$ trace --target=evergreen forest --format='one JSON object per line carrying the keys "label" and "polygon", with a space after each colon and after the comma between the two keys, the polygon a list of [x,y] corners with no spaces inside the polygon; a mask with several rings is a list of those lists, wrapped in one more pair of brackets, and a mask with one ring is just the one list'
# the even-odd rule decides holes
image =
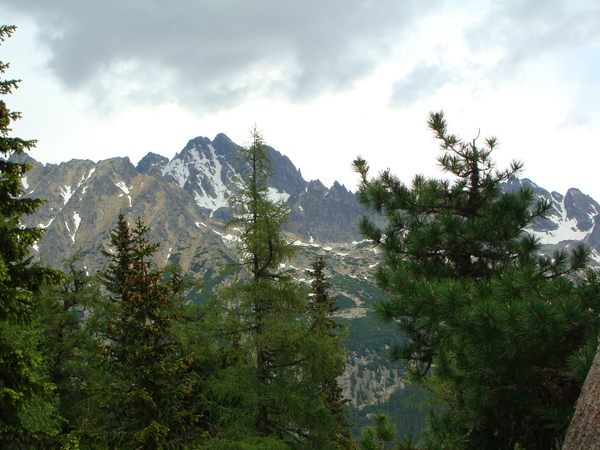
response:
{"label": "evergreen forest", "polygon": [[[361,233],[378,251],[380,262],[372,276],[386,297],[374,305],[374,313],[393,344],[386,350],[391,362],[405,367],[412,393],[398,394],[397,402],[422,402],[423,426],[419,433],[399,435],[397,423],[406,419],[392,410],[370,412],[371,421],[358,432],[339,382],[346,369],[348,326],[336,318],[337,300],[331,292],[325,260],[318,257],[306,271],[306,284],[283,269],[297,249],[283,232],[289,212],[285,202],[269,196],[268,181],[273,174],[268,147],[256,127],[248,146],[238,149],[243,168],[239,191],[229,200],[233,217],[225,226],[237,238],[238,259],[222,269],[228,273],[215,295],[199,303],[189,301],[189,292],[203,288],[184,276],[176,265],[160,266],[153,257],[161,243],[148,241],[149,226],[139,218],[119,214],[103,255],[109,263],[99,274],[88,274],[77,252],[58,271],[41,263],[31,249],[43,236],[43,228],[23,226],[23,219],[45,201],[23,197],[22,179],[30,167],[9,157],[33,150],[36,141],[12,137],[10,123],[21,118],[4,103],[20,80],[0,80],[0,377],[0,448],[13,449],[470,449],[560,449],[596,350],[599,332],[600,280],[597,271],[589,267],[589,251],[582,247],[541,257],[539,241],[524,230],[549,212],[550,204],[536,200],[530,189],[504,193],[500,185],[523,170],[520,161],[498,170],[492,158],[497,139],[465,141],[450,133],[443,112],[431,113],[427,125],[440,145],[438,163],[447,176],[440,179],[418,176],[406,184],[389,170],[372,176],[367,160],[358,156],[353,165],[359,178],[358,200],[373,214],[359,223]],[[10,37],[16,27],[0,26],[0,42]],[[378,343],[365,332],[361,344]],[[0,74],[9,64],[0,63]]]}

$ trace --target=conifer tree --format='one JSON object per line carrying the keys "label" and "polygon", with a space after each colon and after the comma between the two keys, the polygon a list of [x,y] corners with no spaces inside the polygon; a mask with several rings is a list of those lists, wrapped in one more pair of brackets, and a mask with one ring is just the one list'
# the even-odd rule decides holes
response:
{"label": "conifer tree", "polygon": [[396,431],[394,426],[389,417],[382,413],[378,412],[373,414],[373,425],[363,429],[359,441],[359,443],[361,450],[384,450],[388,448],[388,444],[392,443],[394,439]]}
{"label": "conifer tree", "polygon": [[[252,448],[254,438],[264,439],[264,444],[290,446],[294,448],[334,448],[342,427],[341,416],[329,409],[327,402],[329,394],[334,400],[337,393],[324,387],[329,379],[343,369],[343,354],[327,355],[324,350],[339,352],[340,348],[334,339],[318,340],[316,333],[326,334],[330,325],[326,320],[325,308],[308,313],[307,292],[281,266],[294,253],[295,247],[286,238],[282,229],[287,219],[288,209],[284,201],[270,199],[268,182],[272,170],[267,147],[259,133],[254,129],[251,146],[241,150],[241,158],[246,168],[240,190],[231,201],[236,216],[227,226],[239,230],[240,263],[245,273],[227,288],[221,290],[218,302],[220,309],[214,308],[221,332],[219,334],[226,363],[213,390],[218,399],[215,408],[220,413],[223,431],[219,437],[221,443],[229,441]],[[319,357],[329,367],[317,367]],[[221,448],[216,440],[213,448]],[[307,316],[312,314],[313,322]]]}
{"label": "conifer tree", "polygon": [[100,296],[100,288],[97,278],[88,275],[81,261],[81,252],[78,252],[64,263],[65,277],[60,283],[47,285],[36,295],[38,322],[37,327],[40,333],[40,350],[44,357],[44,362],[49,382],[55,386],[53,395],[61,423],[59,439],[64,439],[70,435],[73,440],[88,407],[88,397],[86,389],[92,379],[92,367],[88,362],[95,347],[89,322],[83,318],[92,311],[95,303]]}
{"label": "conifer tree", "polygon": [[111,233],[111,243],[116,252],[105,252],[111,263],[106,272],[105,283],[110,297],[101,312],[104,317],[102,333],[100,334],[101,350],[98,365],[106,375],[95,391],[100,414],[93,432],[98,434],[87,437],[92,441],[99,438],[120,448],[162,448],[166,446],[180,446],[202,437],[195,427],[199,418],[189,401],[195,383],[187,370],[192,357],[184,354],[181,343],[173,337],[172,327],[181,311],[180,299],[174,297],[171,283],[161,283],[162,273],[153,269],[152,257],[158,246],[149,243],[146,237],[148,228],[138,219],[133,229],[129,228],[124,216],[120,214],[115,228]]}
{"label": "conifer tree", "polygon": [[283,201],[273,201],[268,196],[268,181],[272,173],[267,147],[259,133],[254,129],[252,145],[246,149],[240,149],[242,162],[245,166],[244,177],[241,189],[231,202],[237,216],[228,223],[229,227],[240,229],[240,246],[241,264],[249,277],[249,281],[241,281],[222,291],[223,298],[232,304],[228,315],[230,340],[232,348],[232,361],[242,373],[246,382],[242,389],[251,395],[247,398],[241,398],[241,402],[252,411],[248,416],[249,423],[243,426],[261,437],[284,435],[296,432],[289,416],[301,408],[290,395],[297,376],[296,345],[303,330],[296,320],[305,308],[306,302],[296,282],[280,269],[280,264],[293,254],[294,248],[284,237],[282,227],[287,219],[288,208]]}
{"label": "conifer tree", "polygon": [[[23,175],[30,169],[29,165],[8,160],[11,156],[20,154],[34,147],[36,141],[10,137],[9,123],[20,118],[20,113],[9,110],[3,98],[18,87],[19,80],[0,80],[0,311],[0,446],[6,448],[25,434],[32,431],[25,422],[23,414],[36,398],[40,398],[50,387],[39,378],[40,358],[32,351],[36,344],[26,340],[35,309],[32,303],[32,293],[38,290],[44,281],[59,280],[60,273],[46,268],[32,261],[29,248],[43,235],[43,230],[36,227],[25,227],[22,222],[25,215],[33,213],[43,200],[23,197],[22,181]],[[3,25],[0,29],[0,43],[5,41],[14,32],[16,27]],[[0,74],[4,74],[10,64],[0,62]]]}
{"label": "conifer tree", "polygon": [[310,330],[310,338],[315,341],[315,348],[309,351],[309,372],[315,384],[315,391],[323,394],[326,407],[333,417],[331,429],[327,431],[335,436],[335,448],[344,449],[350,449],[357,448],[350,432],[350,426],[344,406],[347,402],[344,398],[338,380],[345,370],[345,350],[344,339],[346,335],[344,326],[340,324],[332,317],[338,309],[336,298],[328,294],[331,286],[324,271],[327,266],[322,256],[312,264],[311,269],[306,271],[311,281],[310,297],[308,311]]}
{"label": "conifer tree", "polygon": [[550,205],[545,202],[535,203],[531,190],[521,189],[515,193],[503,192],[501,184],[519,172],[523,164],[514,162],[508,170],[497,171],[490,156],[498,143],[493,137],[480,148],[475,140],[466,143],[448,132],[443,113],[431,113],[429,126],[441,143],[440,167],[452,178],[441,180],[417,176],[408,187],[387,170],[374,179],[369,179],[367,162],[359,158],[354,166],[362,177],[358,200],[387,219],[383,230],[365,218],[360,225],[362,233],[382,249],[383,265],[375,272],[377,283],[391,297],[375,306],[383,320],[397,323],[406,341],[392,349],[392,358],[407,361],[413,375],[431,388],[442,409],[429,420],[425,444],[432,446],[444,444],[462,448],[551,448],[559,446],[581,384],[572,363],[583,358],[595,348],[598,328],[598,299],[591,274],[586,282],[577,279],[586,263],[588,252],[580,247],[568,255],[560,251],[551,258],[538,256],[539,242],[523,230],[548,212]]}

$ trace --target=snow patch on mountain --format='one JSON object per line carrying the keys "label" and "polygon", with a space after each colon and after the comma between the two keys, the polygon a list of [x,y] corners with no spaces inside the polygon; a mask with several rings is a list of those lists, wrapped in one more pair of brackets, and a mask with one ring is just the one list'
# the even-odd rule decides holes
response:
{"label": "snow patch on mountain", "polygon": [[47,224],[39,223],[37,226],[40,228],[47,228],[51,225],[55,218],[53,218],[55,217],[51,218]]}
{"label": "snow patch on mountain", "polygon": [[280,201],[287,202],[290,196],[288,193],[284,192],[280,192],[276,189],[272,187],[270,187],[269,186],[267,195],[270,200],[275,202]]}
{"label": "snow patch on mountain", "polygon": [[228,205],[228,199],[230,191],[225,184],[224,180],[226,175],[223,165],[212,144],[208,144],[205,148],[199,148],[195,147],[191,149],[184,154],[171,160],[164,168],[162,172],[165,177],[172,176],[182,189],[190,182],[196,203],[201,207],[211,210],[211,214],[218,209]]}
{"label": "snow patch on mountain", "polygon": [[115,183],[115,187],[116,186],[124,192],[118,196],[121,197],[124,195],[126,195],[128,199],[129,203],[129,207],[132,207],[132,199],[130,195],[129,195],[132,188],[133,190],[133,186],[129,187],[122,181]]}
{"label": "snow patch on mountain", "polygon": [[232,234],[223,234],[213,229],[212,231],[221,237],[221,238],[225,244],[232,243],[237,243],[241,242],[240,237]]}
{"label": "snow patch on mountain", "polygon": [[184,163],[184,162],[178,159],[173,159],[166,165],[162,172],[163,176],[170,175],[174,178],[181,188],[183,188],[190,175],[189,169]]}
{"label": "snow patch on mountain", "polygon": [[63,204],[65,204],[66,205],[69,200],[72,196],[74,192],[70,186],[64,185],[66,186],[61,187],[60,190],[60,194],[63,199]]}
{"label": "snow patch on mountain", "polygon": [[[582,231],[579,227],[578,221],[574,218],[568,217],[567,211],[565,206],[564,197],[559,199],[553,196],[555,210],[559,213],[552,216],[552,221],[557,225],[557,229],[548,229],[541,231],[530,230],[535,236],[539,238],[542,244],[548,244],[552,245],[557,244],[563,241],[578,240],[584,240],[590,231]],[[594,212],[587,215],[592,219],[597,215],[596,208],[591,205]]]}
{"label": "snow patch on mountain", "polygon": [[73,216],[73,219],[75,227],[74,232],[76,232],[77,231],[79,227],[81,222],[81,218],[79,214],[76,211]]}
{"label": "snow patch on mountain", "polygon": [[125,194],[129,195],[130,191],[131,188],[127,187],[125,183],[123,181],[119,181],[121,182],[115,183],[115,187],[116,186],[124,192],[124,194]]}
{"label": "snow patch on mountain", "polygon": [[68,232],[69,230],[69,234],[74,245],[75,241],[75,236],[77,233],[78,228],[79,230],[79,226],[81,223],[81,218],[77,212],[73,212],[73,231],[70,230],[69,225],[66,221],[65,224],[67,227]]}
{"label": "snow patch on mountain", "polygon": [[64,222],[67,229],[70,237],[73,243],[75,243],[75,238],[76,234],[81,222],[81,218],[79,214],[76,212],[74,212],[73,217],[73,229],[71,230],[67,221]]}
{"label": "snow patch on mountain", "polygon": [[197,154],[197,165],[202,166],[205,170],[205,175],[207,172],[211,176],[210,181],[217,196],[209,196],[206,192],[203,197],[199,195],[195,198],[199,206],[208,208],[214,211],[222,207],[227,206],[229,190],[225,185],[223,181],[223,167],[216,154],[213,145],[208,146],[211,154],[209,159],[201,158],[199,154]]}
{"label": "snow patch on mountain", "polygon": [[91,168],[87,175],[88,176],[82,176],[81,183],[82,183],[89,179],[95,171],[97,169],[94,167],[92,168]]}
{"label": "snow patch on mountain", "polygon": [[211,217],[216,210],[222,207],[226,207],[228,204],[227,196],[223,195],[219,195],[215,198],[202,194],[195,190],[194,191],[194,197],[197,204],[201,207],[211,210]]}
{"label": "snow patch on mountain", "polygon": [[577,230],[577,223],[574,219],[557,222],[559,226],[557,230],[533,231],[529,231],[539,238],[540,238],[542,244],[557,244],[563,241],[570,240],[582,240],[590,233],[583,231]]}

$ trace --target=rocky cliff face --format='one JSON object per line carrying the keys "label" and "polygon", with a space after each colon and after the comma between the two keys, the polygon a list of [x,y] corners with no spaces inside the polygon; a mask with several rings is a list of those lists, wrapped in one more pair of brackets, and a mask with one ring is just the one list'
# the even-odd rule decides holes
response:
{"label": "rocky cliff face", "polygon": [[39,226],[47,230],[42,240],[37,244],[36,249],[42,259],[55,266],[60,266],[61,261],[80,249],[84,252],[84,263],[92,273],[103,268],[104,261],[100,251],[107,248],[110,230],[114,227],[118,213],[123,212],[134,222],[139,216],[151,229],[150,240],[161,243],[157,257],[160,264],[167,263],[176,254],[187,271],[195,262],[196,254],[204,252],[205,247],[216,246],[221,254],[214,262],[231,257],[230,251],[219,236],[211,230],[212,220],[189,193],[166,180],[158,171],[142,173],[135,168],[127,158],[115,158],[95,163],[88,160],[74,160],[58,165],[49,165],[34,164],[25,181],[27,195],[48,200],[34,215],[27,218],[27,225]]}
{"label": "rocky cliff face", "polygon": [[600,206],[594,199],[575,188],[570,188],[564,196],[556,191],[550,192],[538,186],[529,179],[514,179],[505,184],[505,188],[510,191],[515,191],[520,187],[530,188],[538,198],[548,201],[553,205],[548,218],[537,221],[529,231],[538,237],[543,245],[541,250],[550,256],[553,251],[579,245],[587,245],[592,251],[592,259],[595,264],[600,263],[600,229],[598,225],[600,218]]}

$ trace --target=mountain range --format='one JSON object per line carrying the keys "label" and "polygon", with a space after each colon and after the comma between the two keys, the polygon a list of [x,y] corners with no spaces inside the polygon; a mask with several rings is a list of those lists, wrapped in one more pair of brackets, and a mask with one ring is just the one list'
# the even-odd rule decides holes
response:
{"label": "mountain range", "polygon": [[[214,294],[224,275],[224,268],[236,261],[236,239],[223,225],[231,216],[226,202],[240,184],[240,163],[237,152],[238,146],[222,133],[211,140],[205,137],[194,138],[171,159],[150,152],[135,165],[126,157],[99,161],[73,160],[59,164],[42,164],[25,154],[13,156],[14,160],[29,163],[32,167],[23,180],[24,196],[46,199],[45,203],[32,215],[27,217],[25,225],[46,228],[44,238],[33,248],[42,261],[59,268],[64,260],[80,249],[84,265],[91,274],[101,270],[106,262],[100,250],[109,250],[109,234],[121,211],[132,222],[139,217],[150,228],[149,241],[161,243],[155,259],[158,265],[177,263],[187,276],[203,280],[203,287],[193,300],[199,301]],[[357,202],[355,194],[337,182],[328,188],[318,180],[306,181],[291,160],[273,148],[270,153],[274,171],[269,190],[272,197],[286,200],[291,210],[286,230],[299,249],[298,255],[285,266],[301,280],[305,279],[304,271],[319,256],[325,257],[333,291],[338,297],[339,319],[350,326],[348,368],[343,381],[345,393],[357,413],[352,418],[358,426],[364,424],[369,411],[389,405],[405,394],[402,367],[388,363],[384,349],[398,336],[373,317],[369,309],[371,304],[383,295],[374,285],[369,272],[379,263],[377,251],[358,234],[356,223],[366,212]],[[541,239],[543,252],[550,254],[557,248],[565,249],[580,244],[590,246],[595,264],[600,262],[600,204],[574,187],[564,194],[548,191],[529,180],[513,178],[503,186],[508,191],[524,186],[531,188],[537,197],[547,199],[553,204],[550,216],[534,224],[530,231]],[[414,414],[407,409],[404,414]]]}

